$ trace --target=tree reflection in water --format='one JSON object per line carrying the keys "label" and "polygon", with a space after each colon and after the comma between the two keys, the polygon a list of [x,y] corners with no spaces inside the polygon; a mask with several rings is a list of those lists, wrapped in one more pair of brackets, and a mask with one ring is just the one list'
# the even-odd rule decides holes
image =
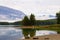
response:
{"label": "tree reflection in water", "polygon": [[36,31],[35,29],[22,29],[22,32],[25,38],[26,39],[34,36]]}

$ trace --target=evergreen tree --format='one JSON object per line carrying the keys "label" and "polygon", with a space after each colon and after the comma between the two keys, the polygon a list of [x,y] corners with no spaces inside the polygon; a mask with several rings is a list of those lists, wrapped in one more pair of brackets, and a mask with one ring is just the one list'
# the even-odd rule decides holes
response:
{"label": "evergreen tree", "polygon": [[57,24],[60,24],[60,13],[59,11],[56,15],[57,19]]}
{"label": "evergreen tree", "polygon": [[30,16],[30,24],[31,26],[35,25],[35,17],[32,13]]}
{"label": "evergreen tree", "polygon": [[30,16],[30,20],[26,15],[22,21],[22,24],[25,26],[31,26],[35,25],[35,17],[32,13]]}
{"label": "evergreen tree", "polygon": [[22,21],[22,24],[25,26],[29,26],[29,20],[27,16],[26,15]]}

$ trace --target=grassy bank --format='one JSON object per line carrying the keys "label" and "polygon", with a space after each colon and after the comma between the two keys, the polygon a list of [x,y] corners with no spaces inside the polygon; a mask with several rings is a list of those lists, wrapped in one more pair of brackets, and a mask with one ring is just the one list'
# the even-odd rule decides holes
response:
{"label": "grassy bank", "polygon": [[30,28],[40,30],[49,30],[58,31],[56,32],[60,33],[60,24],[52,24],[54,25],[50,25],[40,26],[21,26],[21,28]]}
{"label": "grassy bank", "polygon": [[39,30],[53,30],[58,32],[59,34],[60,32],[60,24],[53,24],[55,25],[51,25],[41,26],[35,26],[35,28],[37,28]]}

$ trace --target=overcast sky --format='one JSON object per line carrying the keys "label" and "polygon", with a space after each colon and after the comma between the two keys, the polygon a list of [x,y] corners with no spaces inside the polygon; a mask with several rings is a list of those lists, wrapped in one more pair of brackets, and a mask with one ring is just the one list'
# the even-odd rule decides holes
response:
{"label": "overcast sky", "polygon": [[[37,16],[38,20],[41,15],[46,15],[45,18],[47,17],[48,19],[48,15],[51,15],[49,14],[53,15],[57,14],[55,13],[60,11],[60,0],[0,0],[0,4],[1,6],[5,6],[15,9],[20,10],[26,14],[27,15],[31,15],[29,14],[33,13]],[[44,18],[43,17],[43,19],[44,19]]]}

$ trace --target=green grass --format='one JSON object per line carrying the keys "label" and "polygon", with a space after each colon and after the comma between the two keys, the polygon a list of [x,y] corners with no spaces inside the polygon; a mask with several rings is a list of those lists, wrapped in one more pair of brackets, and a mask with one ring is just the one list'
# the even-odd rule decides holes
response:
{"label": "green grass", "polygon": [[[40,30],[49,30],[58,31],[56,32],[60,33],[60,24],[53,24],[55,25],[51,25],[43,26],[35,26],[36,29]],[[36,28],[36,27],[37,27],[38,28]]]}

